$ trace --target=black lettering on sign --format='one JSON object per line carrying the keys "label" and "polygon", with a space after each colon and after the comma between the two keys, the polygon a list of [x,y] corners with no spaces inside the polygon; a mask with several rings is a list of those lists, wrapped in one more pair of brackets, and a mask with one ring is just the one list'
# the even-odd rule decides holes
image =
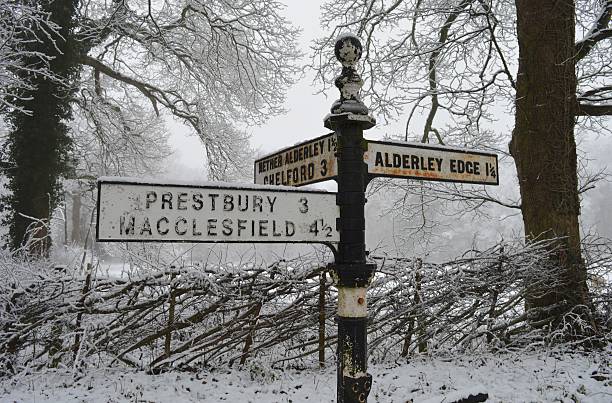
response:
{"label": "black lettering on sign", "polygon": [[210,194],[208,195],[211,200],[211,211],[215,211],[216,206],[215,205],[215,201],[219,194]]}
{"label": "black lettering on sign", "polygon": [[390,161],[389,154],[387,153],[385,153],[385,167],[391,167],[393,166],[392,161],[392,157]]}
{"label": "black lettering on sign", "polygon": [[268,201],[270,205],[270,213],[273,213],[274,211],[274,205],[276,201],[277,197],[270,198],[270,196],[267,196]]}
{"label": "black lettering on sign", "polygon": [[129,217],[127,225],[126,222],[126,217],[121,215],[120,220],[120,235],[134,235],[135,217],[131,216]]}
{"label": "black lettering on sign", "polygon": [[324,177],[327,175],[327,160],[323,159],[320,163],[321,167],[320,174],[323,178]]}
{"label": "black lettering on sign", "polygon": [[384,166],[382,154],[381,152],[377,152],[376,154],[375,161],[375,166]]}
{"label": "black lettering on sign", "polygon": [[428,157],[427,160],[427,170],[432,171],[436,168],[434,168],[435,159],[432,157]]}
{"label": "black lettering on sign", "polygon": [[148,191],[146,197],[146,209],[148,209],[152,203],[154,203],[157,199],[157,193],[154,191]]}
{"label": "black lettering on sign", "polygon": [[246,224],[247,220],[239,219],[237,221],[237,236],[240,237],[241,235],[242,230],[246,230],[247,228],[245,224]]}
{"label": "black lettering on sign", "polygon": [[[248,195],[238,195],[238,207],[240,211],[246,211],[248,208]],[[243,198],[244,200],[244,206],[243,203]]]}
{"label": "black lettering on sign", "polygon": [[168,209],[172,209],[172,193],[163,193],[161,197],[162,203],[161,208],[164,209],[165,209],[167,204],[168,208]]}
{"label": "black lettering on sign", "polygon": [[224,197],[223,201],[224,205],[223,210],[226,211],[233,211],[234,207],[233,196],[231,195],[225,194]]}
{"label": "black lettering on sign", "polygon": [[232,227],[232,223],[233,223],[232,219],[224,219],[222,222],[223,229],[222,231],[223,235],[228,236],[232,235],[233,230]]}
{"label": "black lettering on sign", "polygon": [[262,212],[262,205],[263,199],[261,196],[255,195],[253,197],[253,212],[258,212],[256,211]]}
{"label": "black lettering on sign", "polygon": [[402,168],[405,169],[410,169],[410,155],[405,154],[403,155],[402,156]]}
{"label": "black lettering on sign", "polygon": [[299,207],[299,211],[302,213],[307,213],[308,211],[308,201],[306,197],[303,197],[299,199],[300,206]]}
{"label": "black lettering on sign", "polygon": [[216,227],[217,229],[217,219],[208,219],[207,224],[207,235],[210,236],[217,236]]}
{"label": "black lettering on sign", "polygon": [[147,235],[152,235],[152,233],[149,218],[147,217],[145,217],[141,229],[140,234],[141,236],[145,234],[145,232],[149,234]]}
{"label": "black lettering on sign", "polygon": [[201,210],[203,207],[203,202],[202,197],[204,196],[200,193],[195,193],[192,195],[193,205],[192,203],[192,208],[197,211]]}
{"label": "black lettering on sign", "polygon": [[259,236],[267,237],[268,235],[267,228],[268,220],[259,220]]}
{"label": "black lettering on sign", "polygon": [[197,228],[197,220],[194,218],[192,221],[192,232],[193,236],[201,236],[202,234]]}
{"label": "black lettering on sign", "polygon": [[308,178],[309,180],[313,178],[315,173],[315,164],[311,162],[311,163],[308,164]]}
{"label": "black lettering on sign", "polygon": [[277,237],[282,236],[282,233],[278,232],[277,233],[276,220],[272,220],[272,233],[274,237]]}
{"label": "black lettering on sign", "polygon": [[472,173],[472,163],[470,161],[466,161],[465,163],[464,161],[464,172],[467,173]]}
{"label": "black lettering on sign", "polygon": [[392,164],[394,168],[398,168],[401,167],[401,155],[399,154],[393,154],[393,162]]}
{"label": "black lettering on sign", "polygon": [[[299,171],[297,167],[296,167],[292,169],[294,170],[289,170],[288,173],[288,177],[289,175],[291,179],[288,180],[288,182],[290,182],[297,183],[299,180]],[[289,174],[290,172],[290,176]]]}
{"label": "black lettering on sign", "polygon": [[157,222],[157,230],[158,234],[162,235],[166,235],[169,231],[169,228],[166,227],[163,231],[160,223],[164,222],[166,226],[170,223],[169,222],[168,218],[164,217],[161,217]]}
{"label": "black lettering on sign", "polygon": [[286,232],[286,236],[289,237],[293,236],[295,233],[295,225],[293,222],[289,221],[285,221]]}
{"label": "black lettering on sign", "polygon": [[[186,234],[187,230],[187,221],[184,217],[179,217],[176,222],[175,225],[175,231],[177,235],[182,235]],[[178,225],[181,224],[181,226]]]}
{"label": "black lettering on sign", "polygon": [[187,193],[181,192],[183,193],[179,193],[177,197],[177,210],[186,210],[187,208],[186,204],[187,202]]}

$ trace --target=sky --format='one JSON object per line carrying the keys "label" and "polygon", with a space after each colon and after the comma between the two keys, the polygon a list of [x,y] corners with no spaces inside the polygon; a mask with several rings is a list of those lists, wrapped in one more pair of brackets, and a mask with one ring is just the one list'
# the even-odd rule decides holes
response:
{"label": "sky", "polygon": [[[326,94],[316,94],[319,83],[313,83],[313,74],[307,72],[304,77],[287,91],[285,107],[288,113],[272,117],[262,126],[250,128],[251,144],[261,156],[293,144],[314,138],[329,132],[323,125],[323,119],[338,96],[337,90],[333,89]],[[489,222],[469,216],[458,218],[446,219],[435,235],[437,245],[426,246],[442,252],[432,255],[441,259],[456,255],[478,241],[485,244],[519,236],[522,232],[520,216],[513,215],[514,211],[493,208],[489,213]],[[167,176],[191,179],[205,179],[205,169],[204,150],[199,140],[180,124],[172,122],[168,125],[172,132],[171,143],[176,151]],[[608,238],[612,238],[612,212],[609,201],[612,197],[612,181],[601,181],[583,197],[581,222],[583,234],[595,232]],[[286,7],[284,14],[288,20],[303,29],[299,42],[304,55],[303,64],[309,63],[310,44],[312,40],[325,34],[319,25],[321,0],[298,1],[285,0]],[[604,136],[582,136],[577,131],[577,141],[588,161],[589,170],[596,171],[607,169],[607,162],[612,152],[612,139]],[[382,217],[378,210],[382,208],[378,203],[369,203],[368,220],[377,222],[376,228],[370,223],[368,242],[373,245],[392,241],[388,235],[390,227],[397,231],[400,225],[389,217]],[[494,191],[506,195],[518,196],[518,189],[513,162],[508,160],[500,168],[500,187]],[[367,139],[379,139],[388,134],[404,133],[404,121],[400,121],[384,126],[378,125],[364,134]],[[511,112],[497,117],[496,129],[510,134],[514,119]],[[336,189],[335,182],[329,181],[317,185],[331,191]],[[419,245],[412,245],[415,254],[420,252]],[[338,63],[338,74],[341,69]]]}

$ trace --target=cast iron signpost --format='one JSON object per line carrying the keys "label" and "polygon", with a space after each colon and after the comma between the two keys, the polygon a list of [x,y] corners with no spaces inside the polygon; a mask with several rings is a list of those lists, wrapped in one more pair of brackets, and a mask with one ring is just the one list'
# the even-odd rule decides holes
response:
{"label": "cast iron signpost", "polygon": [[372,377],[367,372],[367,287],[377,267],[366,260],[364,206],[365,202],[365,189],[370,178],[377,177],[410,178],[426,180],[498,185],[497,155],[485,152],[425,144],[376,141],[365,141],[363,131],[374,126],[375,122],[367,108],[358,98],[363,81],[354,68],[361,55],[362,48],[357,36],[346,35],[339,38],[335,45],[335,55],[343,66],[342,73],[335,82],[342,96],[332,105],[331,112],[324,120],[324,126],[334,132],[260,158],[254,164],[254,183],[298,186],[333,179],[337,180],[338,188],[336,199],[340,212],[337,228],[340,236],[333,268],[338,292],[337,322],[338,326],[337,373],[337,401],[343,403],[366,402],[372,383]]}
{"label": "cast iron signpost", "polygon": [[[335,83],[341,94],[324,120],[324,126],[334,132],[257,159],[254,168],[254,185],[239,187],[228,184],[195,185],[154,183],[118,178],[101,178],[98,182],[98,207],[96,237],[97,241],[180,242],[285,242],[325,243],[335,251],[335,261],[332,265],[338,293],[337,401],[341,403],[367,402],[373,379],[367,372],[367,289],[377,265],[366,260],[365,229],[365,188],[372,177],[388,177],[498,185],[497,155],[491,153],[425,144],[373,141],[364,140],[363,131],[374,126],[375,120],[358,97],[363,81],[354,68],[361,56],[362,48],[357,36],[343,35],[335,43],[335,55],[344,68]],[[301,186],[335,178],[338,184],[338,193],[276,188],[267,185]]]}
{"label": "cast iron signpost", "polygon": [[366,261],[364,205],[367,180],[367,167],[364,161],[364,152],[368,149],[363,137],[363,131],[375,126],[375,120],[370,116],[367,108],[359,99],[359,91],[364,82],[354,68],[361,56],[362,48],[357,36],[347,35],[338,39],[335,45],[335,55],[343,67],[341,75],[335,79],[335,84],[340,91],[340,99],[332,104],[331,113],[324,120],[325,127],[334,130],[338,138],[337,156],[338,162],[338,190],[336,203],[340,209],[339,229],[340,233],[340,240],[334,266],[338,292],[337,322],[338,326],[337,370],[337,402],[366,402],[372,383],[372,377],[367,372],[367,287],[373,275],[376,265]]}

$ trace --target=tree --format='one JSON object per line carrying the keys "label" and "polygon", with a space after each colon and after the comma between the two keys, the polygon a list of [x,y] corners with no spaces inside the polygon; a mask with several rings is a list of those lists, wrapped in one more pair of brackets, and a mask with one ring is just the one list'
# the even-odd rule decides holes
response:
{"label": "tree", "polygon": [[[58,27],[49,19],[49,15],[36,8],[26,4],[17,4],[13,1],[5,1],[0,4],[0,114],[20,107],[16,102],[19,97],[19,90],[31,89],[31,84],[23,78],[26,71],[40,75],[50,75],[48,64],[50,60],[50,55],[42,54],[28,49],[27,45],[33,41],[41,41],[43,36],[51,36],[57,33]],[[20,110],[24,113],[32,113],[26,110]],[[37,63],[26,63],[33,60]]]}
{"label": "tree", "polygon": [[[581,256],[579,227],[580,193],[589,187],[592,176],[579,184],[574,128],[578,117],[582,128],[600,123],[604,116],[612,114],[609,58],[612,32],[609,27],[612,1],[579,1],[577,8],[573,1],[498,1],[486,0],[410,1],[398,0],[393,2],[359,1],[341,5],[328,3],[324,8],[323,21],[327,27],[334,26],[332,35],[317,42],[315,58],[322,57],[332,38],[341,31],[352,30],[364,38],[365,78],[371,105],[387,119],[393,119],[408,106],[405,140],[413,136],[426,143],[432,138],[456,145],[495,148],[509,136],[498,136],[491,122],[492,112],[515,104],[515,127],[510,148],[517,170],[521,199],[518,203],[493,197],[484,189],[471,189],[463,194],[460,187],[445,185],[402,185],[416,194],[426,186],[430,196],[458,200],[472,209],[489,202],[522,211],[526,240],[557,239],[550,246],[552,263],[564,268],[561,287],[532,289],[528,306],[553,308],[553,317],[589,303],[586,285],[586,270]],[[322,64],[313,63],[322,81],[331,82],[327,58]],[[411,129],[420,124],[420,135],[409,136]],[[576,25],[582,32],[582,39],[575,41]],[[449,122],[446,127],[439,127],[443,121]],[[518,63],[518,74],[512,74]]]}
{"label": "tree", "polygon": [[[14,73],[20,82],[25,84],[11,91],[16,95],[12,97],[15,108],[10,108],[6,116],[11,128],[6,144],[10,168],[6,172],[9,179],[8,187],[11,193],[3,199],[9,204],[12,212],[9,222],[10,245],[13,250],[19,248],[26,236],[33,242],[28,245],[30,252],[45,254],[48,248],[47,227],[45,223],[58,199],[58,187],[57,178],[68,173],[70,169],[70,149],[71,143],[66,123],[71,117],[70,99],[76,89],[66,84],[74,81],[78,75],[78,66],[74,52],[78,49],[72,40],[76,10],[76,1],[41,2],[38,8],[57,27],[49,36],[44,25],[31,24],[22,34],[19,50],[23,50],[23,68],[16,69]],[[36,70],[44,70],[49,69],[49,74],[38,74]],[[31,72],[26,66],[36,66]],[[35,8],[34,3],[25,5]]]}
{"label": "tree", "polygon": [[[74,143],[66,136],[60,148],[39,148],[48,128],[69,124],[75,109],[82,120],[78,127],[87,127],[88,135],[93,135],[107,157],[112,158],[118,144],[141,147],[160,135],[143,135],[142,128],[154,121],[150,114],[171,116],[187,124],[200,137],[205,147],[210,179],[229,179],[241,174],[249,160],[248,136],[245,127],[263,122],[270,115],[281,112],[285,88],[294,81],[298,71],[293,63],[299,55],[294,44],[297,33],[278,12],[283,7],[273,1],[256,0],[237,4],[231,0],[114,1],[13,0],[9,3],[13,10],[27,5],[47,15],[58,28],[58,35],[30,41],[21,48],[23,53],[30,46],[40,46],[41,54],[51,59],[48,72],[57,76],[53,81],[27,71],[13,73],[38,92],[41,87],[40,81],[63,89],[62,97],[55,95],[44,104],[63,108],[56,123],[44,125],[37,116],[19,114],[16,108],[11,109],[9,119],[12,140],[8,141],[8,154],[14,168],[10,173],[12,195],[9,200],[12,248],[21,244],[27,223],[24,216],[45,220],[57,202],[57,180],[66,171],[52,167],[61,161],[68,169],[76,164],[67,160]],[[27,195],[19,193],[32,179],[17,180],[11,179],[31,169],[18,159],[20,155],[33,156],[38,153],[46,157],[36,162],[36,171],[48,173],[47,186],[33,186]],[[70,66],[70,74],[60,75],[54,70],[61,59]],[[23,92],[22,110],[33,109],[32,97]],[[40,200],[41,207],[36,210],[25,206],[30,199]],[[28,148],[28,153],[19,153],[17,142]],[[42,37],[36,26],[29,30]]]}

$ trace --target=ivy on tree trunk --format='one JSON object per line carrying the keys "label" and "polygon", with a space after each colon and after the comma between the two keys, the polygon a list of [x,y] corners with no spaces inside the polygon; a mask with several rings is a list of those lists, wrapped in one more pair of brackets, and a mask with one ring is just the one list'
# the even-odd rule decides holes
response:
{"label": "ivy on tree trunk", "polygon": [[[57,25],[57,31],[49,37],[34,23],[29,33],[30,37],[20,43],[28,50],[51,56],[48,68],[50,75],[32,74],[28,69],[16,72],[34,88],[21,90],[19,98],[14,103],[31,113],[25,114],[17,109],[7,115],[10,130],[6,144],[10,167],[7,171],[9,195],[4,197],[3,204],[9,211],[4,223],[9,225],[9,245],[13,250],[22,247],[28,235],[33,241],[28,246],[27,253],[45,255],[49,249],[48,222],[51,212],[57,204],[60,192],[59,178],[69,172],[71,165],[71,139],[68,133],[67,123],[72,116],[71,102],[74,91],[71,86],[78,74],[79,68],[77,61],[78,43],[73,40],[77,0],[43,0],[29,3],[48,13],[52,22]],[[43,63],[37,59],[26,61],[34,64]]]}

